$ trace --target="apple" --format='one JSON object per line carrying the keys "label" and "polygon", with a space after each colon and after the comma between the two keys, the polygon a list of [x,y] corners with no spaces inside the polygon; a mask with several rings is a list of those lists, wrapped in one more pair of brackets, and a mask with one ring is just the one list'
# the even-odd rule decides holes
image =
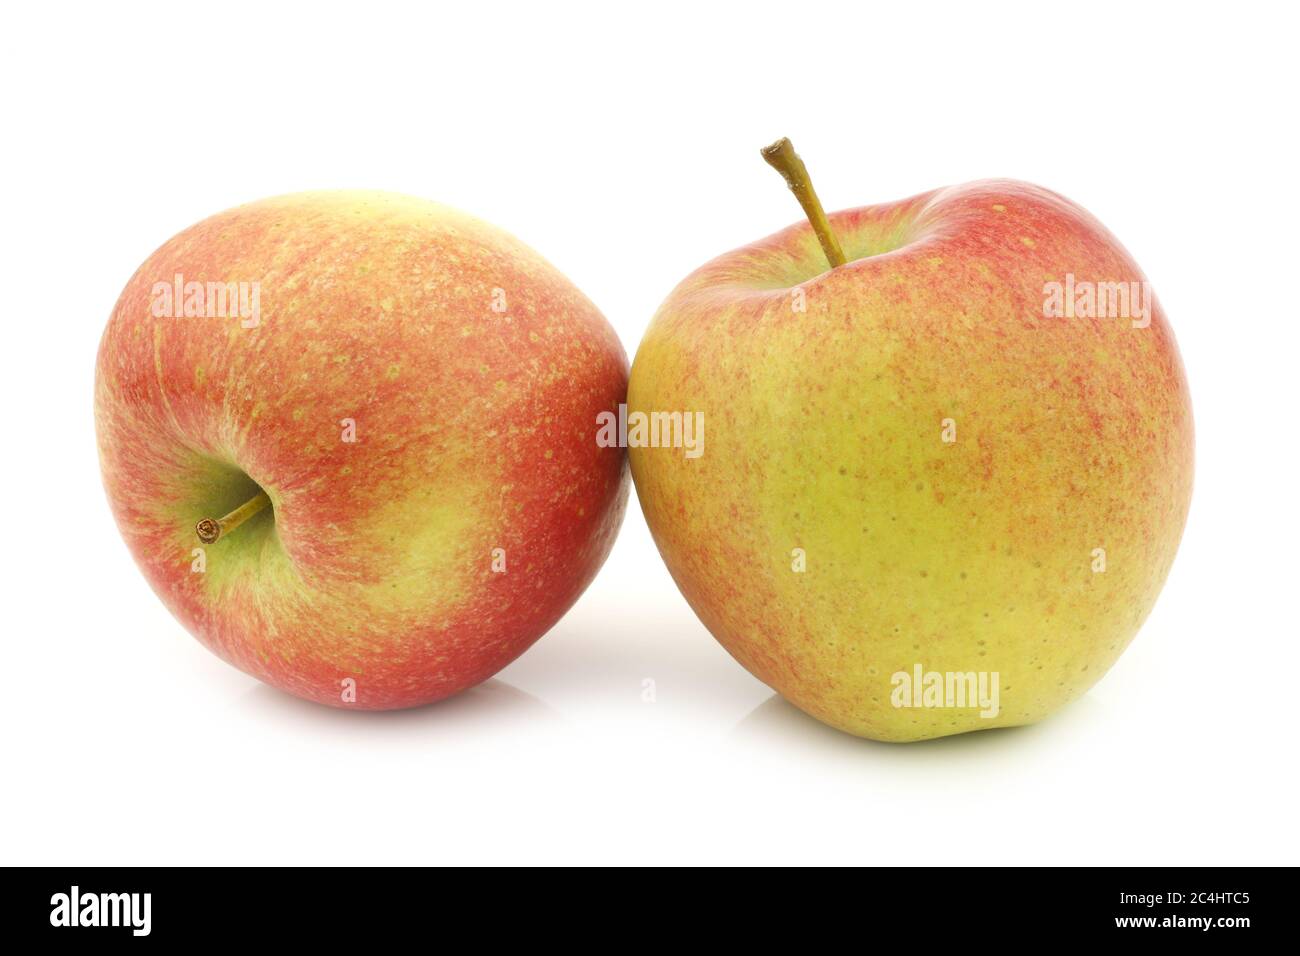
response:
{"label": "apple", "polygon": [[1171,327],[1134,260],[1100,222],[1071,201],[1037,186],[1011,181],[976,182],[826,216],[789,141],[780,141],[763,153],[787,178],[810,217],[807,221],[713,260],[683,280],[657,311],[633,361],[628,414],[701,413],[709,429],[707,451],[692,459],[671,442],[629,449],[635,487],[654,539],[679,589],[709,631],[749,671],[808,714],[846,732],[883,741],[909,741],[1038,721],[1085,693],[1116,661],[1150,611],[1174,558],[1189,507],[1193,468],[1193,429],[1188,387]]}
{"label": "apple", "polygon": [[565,277],[527,246],[484,222],[432,202],[388,193],[340,191],[288,195],[237,207],[187,229],[158,249],[132,277],[115,306],[99,348],[95,386],[95,418],[104,485],[120,531],[150,585],[181,623],[215,654],[262,681],[309,700],[345,708],[392,709],[434,702],[489,678],[552,627],[591,581],[613,545],[628,493],[623,449],[598,445],[592,438],[594,416],[624,401],[627,357],[603,316]]}

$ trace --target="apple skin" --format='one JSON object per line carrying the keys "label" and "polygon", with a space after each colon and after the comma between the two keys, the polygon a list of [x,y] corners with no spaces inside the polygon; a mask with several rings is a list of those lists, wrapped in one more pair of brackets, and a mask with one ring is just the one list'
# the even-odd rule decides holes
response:
{"label": "apple skin", "polygon": [[[685,278],[658,310],[633,361],[628,411],[702,411],[707,425],[705,453],[693,460],[668,447],[631,447],[633,480],[651,532],[678,587],[709,631],[747,669],[809,715],[850,733],[884,741],[910,741],[1040,720],[1083,694],[1116,661],[1150,611],[1171,566],[1188,512],[1193,475],[1193,427],[1188,387],[1170,324],[1156,303],[1146,329],[1126,319],[1045,318],[1045,282],[1144,280],[1138,266],[1110,233],[1080,206],[1039,187],[1011,181],[984,181],[829,216],[850,262],[831,272],[807,222],[720,257]],[[894,707],[894,673],[999,672],[998,716],[981,718],[978,709]],[[804,549],[805,571],[795,573],[795,549]],[[947,418],[956,441],[943,441]]]}
{"label": "apple skin", "polygon": [[[386,193],[340,191],[296,194],[255,202],[214,216],[175,236],[148,259],[124,289],[101,340],[95,386],[95,414],[104,485],[119,528],[149,583],[175,616],[213,652],[250,675],[300,697],[343,708],[393,709],[433,702],[485,680],[523,652],[564,614],[599,570],[618,532],[628,493],[624,452],[595,443],[595,416],[625,399],[628,360],[614,332],[591,302],[533,250],[486,223],[432,202]],[[154,284],[184,280],[260,283],[260,324],[246,328],[239,317],[155,317]],[[195,571],[196,520],[227,514],[261,486],[272,499],[270,508],[205,549],[205,569]],[[354,420],[354,441],[344,441],[344,419]],[[505,571],[492,570],[501,548]]]}

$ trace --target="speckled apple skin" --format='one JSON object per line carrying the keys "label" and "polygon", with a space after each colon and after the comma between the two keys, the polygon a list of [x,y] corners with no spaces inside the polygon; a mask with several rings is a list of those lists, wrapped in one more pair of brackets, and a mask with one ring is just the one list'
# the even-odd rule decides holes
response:
{"label": "speckled apple skin", "polygon": [[[742,665],[805,712],[843,731],[884,741],[907,741],[1038,721],[1082,695],[1117,659],[1149,613],[1172,564],[1188,511],[1193,477],[1193,424],[1187,383],[1170,324],[1157,303],[1147,329],[1123,319],[1045,318],[1044,284],[1066,280],[1143,281],[1139,267],[1110,233],[1082,208],[1042,188],[1010,181],[984,181],[830,216],[851,262],[831,272],[806,222],[707,263],[678,286],[656,314],[633,363],[629,410],[699,410],[706,420],[705,454],[693,461],[674,448],[631,448],[632,473],[650,529],[677,584],[706,627]],[[920,664],[926,671],[999,672],[1000,711],[993,719],[976,709],[894,707],[892,676]],[[794,549],[803,549],[807,569],[796,573]],[[955,442],[943,441],[945,418],[955,427]],[[1105,570],[1098,573],[1096,549],[1104,549]]]}
{"label": "speckled apple skin", "polygon": [[[488,224],[431,202],[381,192],[321,192],[272,198],[221,213],[181,233],[155,252],[128,283],[111,315],[98,354],[94,411],[104,483],[120,531],[151,586],[179,620],[211,650],[248,674],[300,697],[345,708],[392,709],[437,701],[492,676],[556,623],[592,579],[612,547],[628,498],[624,452],[595,444],[595,416],[625,399],[628,361],[612,329],[589,300],[533,250]],[[191,281],[259,282],[261,321],[251,329],[237,317],[155,317],[153,286],[178,274]],[[274,507],[205,549],[205,569],[196,571],[196,520],[225,513],[257,491],[265,488]],[[355,421],[355,442],[344,441],[345,418]]]}

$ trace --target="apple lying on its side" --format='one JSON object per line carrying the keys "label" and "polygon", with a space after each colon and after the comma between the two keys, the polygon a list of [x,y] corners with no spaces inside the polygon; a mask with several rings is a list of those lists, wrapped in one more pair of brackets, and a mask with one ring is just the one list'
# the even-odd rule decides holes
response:
{"label": "apple lying on its side", "polygon": [[150,584],[179,620],[214,652],[251,675],[301,697],[337,706],[387,710],[438,700],[492,676],[553,625],[593,578],[612,546],[627,500],[623,450],[598,446],[592,436],[596,414],[617,408],[625,394],[628,362],[615,334],[591,302],[533,250],[483,222],[430,202],[385,193],[323,192],[273,198],[221,213],[179,234],[147,259],[121,294],[102,339],[97,362],[95,413],[104,482],[117,523]]}
{"label": "apple lying on its side", "polygon": [[739,662],[801,709],[838,729],[881,740],[907,741],[1037,721],[1083,694],[1116,660],[1147,616],[1171,566],[1190,504],[1194,434],[1188,389],[1172,330],[1131,257],[1094,217],[1056,193],[1015,181],[979,182],[825,217],[787,140],[763,152],[786,176],[812,220],[713,260],[684,280],[660,307],[633,362],[628,412],[702,411],[710,434],[706,453],[692,460],[673,447],[632,447],[632,472],[649,527],[677,584],[704,624]]}

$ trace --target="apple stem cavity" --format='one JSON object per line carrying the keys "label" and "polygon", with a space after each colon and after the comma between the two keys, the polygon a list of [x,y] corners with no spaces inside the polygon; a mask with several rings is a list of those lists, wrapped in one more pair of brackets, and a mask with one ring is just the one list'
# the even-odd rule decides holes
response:
{"label": "apple stem cavity", "polygon": [[784,137],[762,149],[761,154],[767,163],[780,173],[800,204],[812,226],[820,244],[832,269],[844,264],[846,259],[838,240],[832,230],[820,201],[816,194],[804,162],[796,153],[790,140]]}
{"label": "apple stem cavity", "polygon": [[222,536],[231,532],[270,504],[270,499],[265,490],[261,492],[220,519],[205,517],[196,524],[196,533],[203,544],[212,544],[218,541]]}

